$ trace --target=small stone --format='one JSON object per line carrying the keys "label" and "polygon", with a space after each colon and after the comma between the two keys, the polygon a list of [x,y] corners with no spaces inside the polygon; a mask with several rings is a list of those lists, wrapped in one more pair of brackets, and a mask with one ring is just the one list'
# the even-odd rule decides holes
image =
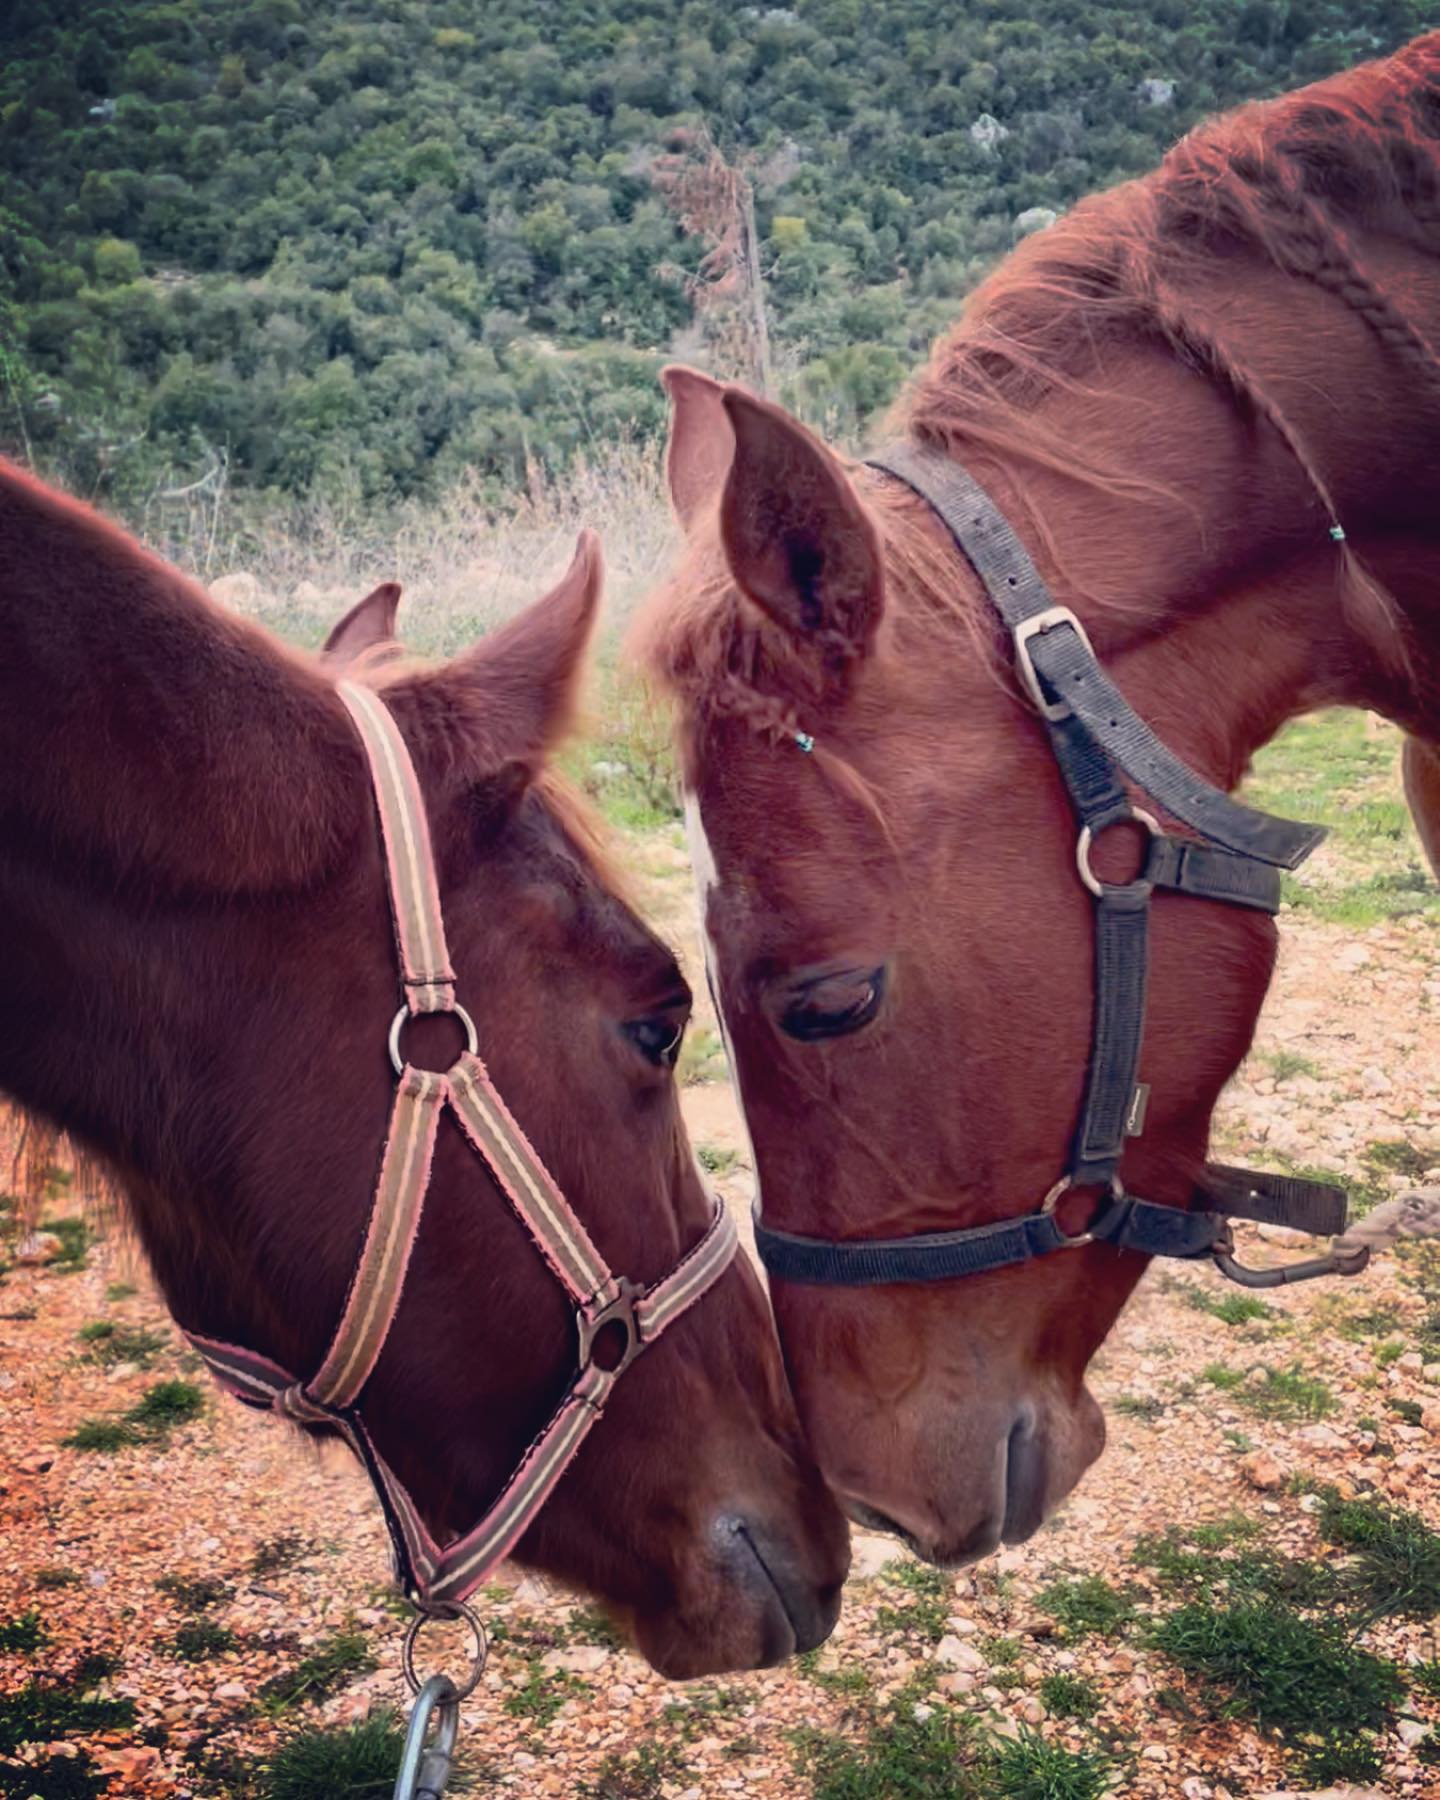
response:
{"label": "small stone", "polygon": [[1170,1759],[1170,1752],[1165,1746],[1158,1744],[1151,1744],[1144,1747],[1141,1752],[1142,1759],[1153,1763],[1161,1764],[1168,1763]]}
{"label": "small stone", "polygon": [[1397,1726],[1397,1734],[1406,1749],[1414,1749],[1431,1736],[1432,1727],[1424,1721],[1413,1719],[1401,1719]]}
{"label": "small stone", "polygon": [[1020,1704],[1018,1715],[1023,1722],[1032,1726],[1039,1726],[1046,1718],[1046,1709],[1042,1702],[1034,1696],[1029,1696]]}
{"label": "small stone", "polygon": [[553,1650],[546,1653],[541,1660],[542,1668],[548,1672],[568,1672],[578,1674],[589,1674],[597,1672],[608,1661],[609,1651],[602,1646],[588,1645]]}
{"label": "small stone", "polygon": [[1338,1431],[1327,1425],[1318,1423],[1300,1429],[1295,1435],[1301,1441],[1315,1449],[1324,1450],[1335,1450],[1347,1448],[1346,1440]]}
{"label": "small stone", "polygon": [[1419,1352],[1409,1351],[1401,1355],[1397,1360],[1395,1366],[1400,1369],[1419,1373],[1424,1371],[1424,1358]]}
{"label": "small stone", "polygon": [[1387,1094],[1392,1091],[1393,1083],[1383,1070],[1376,1066],[1370,1066],[1363,1070],[1360,1077],[1362,1091],[1369,1096],[1377,1096]]}
{"label": "small stone", "polygon": [[1423,1407],[1420,1416],[1421,1427],[1432,1436],[1440,1437],[1440,1403],[1433,1403]]}
{"label": "small stone", "polygon": [[916,1723],[924,1723],[929,1719],[934,1716],[935,1708],[929,1704],[917,1703],[912,1710],[912,1716]]}
{"label": "small stone", "polygon": [[20,1266],[40,1266],[50,1263],[59,1255],[63,1247],[60,1237],[49,1231],[34,1231],[21,1238],[12,1252],[13,1261]]}
{"label": "small stone", "polygon": [[133,1746],[110,1749],[101,1749],[96,1756],[97,1766],[106,1774],[123,1778],[127,1784],[136,1782],[157,1768],[160,1759],[158,1748],[146,1746]]}
{"label": "small stone", "polygon": [[971,1645],[963,1641],[958,1636],[948,1635],[936,1647],[935,1656],[937,1661],[951,1668],[970,1673],[978,1673],[988,1668],[986,1658]]}
{"label": "small stone", "polygon": [[212,1693],[212,1699],[216,1701],[243,1701],[249,1697],[247,1687],[238,1681],[230,1681],[217,1686]]}
{"label": "small stone", "polygon": [[852,1531],[850,1578],[855,1579],[868,1579],[878,1575],[887,1564],[895,1560],[899,1552],[895,1541],[875,1534]]}
{"label": "small stone", "polygon": [[966,1637],[974,1635],[979,1629],[977,1623],[973,1619],[960,1615],[952,1615],[946,1620],[951,1633],[957,1636]]}
{"label": "small stone", "polygon": [[1422,1376],[1428,1383],[1440,1383],[1440,1361],[1424,1363],[1422,1370]]}
{"label": "small stone", "polygon": [[1181,1793],[1184,1800],[1212,1800],[1213,1792],[1212,1788],[1198,1776],[1188,1776],[1181,1782]]}
{"label": "small stone", "polygon": [[1282,1488],[1286,1479],[1286,1472],[1277,1459],[1267,1451],[1258,1450],[1243,1458],[1239,1465],[1240,1473],[1250,1486],[1261,1492],[1272,1492]]}
{"label": "small stone", "polygon": [[54,1460],[53,1454],[48,1452],[39,1452],[17,1459],[15,1466],[18,1472],[31,1475],[42,1474],[52,1467]]}
{"label": "small stone", "polygon": [[940,1692],[952,1696],[974,1692],[978,1684],[976,1675],[956,1670],[949,1670],[938,1678],[937,1687]]}

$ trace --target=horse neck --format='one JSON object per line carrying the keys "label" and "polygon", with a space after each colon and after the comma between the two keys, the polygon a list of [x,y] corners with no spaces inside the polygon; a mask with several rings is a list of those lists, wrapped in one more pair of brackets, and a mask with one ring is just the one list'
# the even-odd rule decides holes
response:
{"label": "horse neck", "polygon": [[[1233,785],[1253,752],[1291,716],[1324,704],[1354,704],[1378,710],[1422,737],[1440,738],[1440,542],[1433,529],[1433,496],[1440,481],[1440,382],[1381,344],[1365,323],[1327,294],[1280,271],[1255,269],[1241,329],[1227,296],[1196,291],[1189,301],[1211,335],[1236,342],[1247,377],[1283,413],[1292,445],[1214,378],[1197,372],[1160,344],[1114,351],[1086,394],[1058,393],[1047,407],[1051,432],[1068,438],[1108,474],[1085,483],[1014,454],[986,452],[980,472],[1028,541],[1057,599],[1073,606],[1130,695],[1212,779]],[[1440,284],[1431,267],[1405,270],[1417,320],[1440,343]],[[1399,246],[1374,252],[1382,263],[1415,261]]]}

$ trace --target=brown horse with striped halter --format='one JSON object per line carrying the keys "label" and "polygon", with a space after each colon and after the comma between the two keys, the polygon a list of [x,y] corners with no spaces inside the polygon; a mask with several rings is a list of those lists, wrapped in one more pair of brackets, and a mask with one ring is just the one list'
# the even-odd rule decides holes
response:
{"label": "brown horse with striped halter", "polygon": [[833,1624],[847,1560],[846,1530],[802,1443],[763,1298],[703,1188],[679,1124],[672,1065],[690,1000],[673,959],[617,895],[583,816],[544,765],[567,720],[602,581],[593,538],[550,596],[467,654],[436,668],[353,659],[393,612],[394,592],[380,589],[337,630],[324,668],[234,617],[92,513],[0,463],[0,1089],[101,1158],[116,1177],[170,1305],[218,1376],[242,1397],[351,1442],[378,1486],[406,1585],[422,1600],[462,1598],[505,1551],[607,1600],[655,1665],[673,1676],[761,1665],[821,1639]]}
{"label": "brown horse with striped halter", "polygon": [[1335,1219],[1328,1197],[1220,1179],[1205,1163],[1211,1109],[1249,1044],[1275,956],[1276,871],[1308,848],[1306,834],[1229,801],[1253,753],[1292,715],[1330,703],[1373,707],[1412,733],[1407,788],[1440,843],[1440,534],[1440,34],[1397,55],[1194,131],[1151,176],[1089,201],[1023,244],[981,289],[919,377],[896,422],[905,440],[867,466],[843,461],[779,408],[686,370],[672,370],[671,494],[689,535],[684,558],[642,623],[642,652],[683,708],[682,742],[716,987],[754,1146],[786,1360],[821,1467],[858,1517],[894,1525],[926,1556],[956,1562],[1029,1535],[1102,1449],[1103,1423],[1084,1372],[1152,1254],[1222,1251],[1229,1213],[1282,1208]]}

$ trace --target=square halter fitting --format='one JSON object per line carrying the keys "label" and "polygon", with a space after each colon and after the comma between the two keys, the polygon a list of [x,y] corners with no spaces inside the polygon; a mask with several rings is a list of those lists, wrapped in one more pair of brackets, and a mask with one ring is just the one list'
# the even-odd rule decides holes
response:
{"label": "square halter fitting", "polygon": [[1032,661],[1031,640],[1061,627],[1071,628],[1088,654],[1094,658],[1093,647],[1083,626],[1070,608],[1056,604],[1022,621],[1013,628],[1014,648],[1018,672],[1026,689],[1040,713],[1048,720],[1055,721],[1068,717],[1072,709],[1064,700],[1050,701],[1046,699],[1040,676]]}

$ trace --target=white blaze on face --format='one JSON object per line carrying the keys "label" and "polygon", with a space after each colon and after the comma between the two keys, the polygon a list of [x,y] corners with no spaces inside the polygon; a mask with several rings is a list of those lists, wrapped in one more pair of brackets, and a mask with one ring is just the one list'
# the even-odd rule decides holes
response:
{"label": "white blaze on face", "polygon": [[739,1114],[742,1135],[755,1180],[757,1204],[759,1195],[759,1175],[753,1147],[749,1134],[735,1054],[723,1011],[717,949],[709,929],[709,902],[712,892],[718,892],[721,884],[715,858],[704,829],[698,797],[687,789],[684,798],[685,829],[696,889],[700,933],[712,1001],[726,1055],[730,1081]]}

